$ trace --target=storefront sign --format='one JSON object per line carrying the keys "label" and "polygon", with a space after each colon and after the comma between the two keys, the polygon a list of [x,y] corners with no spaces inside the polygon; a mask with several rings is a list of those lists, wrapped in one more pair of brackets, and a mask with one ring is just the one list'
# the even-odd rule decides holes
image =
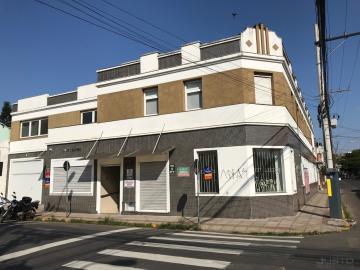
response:
{"label": "storefront sign", "polygon": [[124,188],[134,188],[135,186],[135,180],[124,180]]}
{"label": "storefront sign", "polygon": [[203,170],[203,179],[207,181],[211,181],[213,178],[213,172],[214,172],[212,168],[208,167],[205,167]]}
{"label": "storefront sign", "polygon": [[176,170],[176,168],[175,164],[170,164],[169,167],[169,173],[171,174],[175,174]]}
{"label": "storefront sign", "polygon": [[181,166],[177,168],[176,169],[178,178],[179,177],[189,177],[190,175],[190,167],[185,166]]}
{"label": "storefront sign", "polygon": [[213,177],[212,173],[205,173],[204,176],[204,180],[209,181],[211,181]]}
{"label": "storefront sign", "polygon": [[50,186],[50,169],[48,168],[49,169],[45,169],[43,183],[43,188],[48,189]]}

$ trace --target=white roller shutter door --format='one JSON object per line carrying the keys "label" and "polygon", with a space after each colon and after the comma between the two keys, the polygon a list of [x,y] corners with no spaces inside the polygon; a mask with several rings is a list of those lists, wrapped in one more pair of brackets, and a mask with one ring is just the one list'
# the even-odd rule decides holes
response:
{"label": "white roller shutter door", "polygon": [[42,182],[43,164],[43,160],[36,160],[32,159],[26,160],[20,159],[18,160],[14,159],[10,161],[9,179],[8,188],[8,197],[11,198],[11,194],[16,191],[17,198],[20,199],[24,196],[28,196],[35,200],[41,201],[42,191]]}
{"label": "white roller shutter door", "polygon": [[[92,166],[77,166],[75,167],[71,167],[68,174],[69,175],[68,192],[72,192],[73,194],[86,193],[91,194],[92,176]],[[59,193],[66,192],[66,171],[62,168],[54,167],[53,189],[53,193]]]}
{"label": "white roller shutter door", "polygon": [[166,162],[160,161],[162,162],[146,162],[140,163],[140,211],[167,211],[167,183],[166,176],[167,178],[166,166]]}
{"label": "white roller shutter door", "polygon": [[70,193],[74,195],[92,195],[93,189],[93,166],[92,162],[88,161],[78,160],[70,160],[70,168],[68,172],[68,185],[66,189],[66,172],[63,168],[62,165],[65,160],[52,160],[51,171],[51,180],[50,195],[59,195],[63,194]]}

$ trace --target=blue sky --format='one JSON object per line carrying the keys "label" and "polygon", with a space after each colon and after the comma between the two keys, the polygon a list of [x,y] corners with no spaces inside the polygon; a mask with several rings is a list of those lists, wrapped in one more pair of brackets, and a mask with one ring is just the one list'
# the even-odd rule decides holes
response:
{"label": "blue sky", "polygon": [[[7,100],[14,102],[21,98],[47,93],[52,94],[74,90],[77,86],[94,82],[96,78],[96,69],[117,65],[123,62],[136,59],[142,54],[154,50],[145,46],[97,28],[44,6],[32,0],[0,0],[0,73],[1,89],[0,102]],[[261,22],[265,24],[283,38],[284,45],[291,60],[301,88],[312,113],[316,138],[321,139],[321,134],[316,119],[316,109],[318,90],[318,84],[316,74],[313,26],[315,19],[315,5],[313,0],[273,0],[244,1],[234,0],[174,0],[170,1],[162,0],[153,1],[143,0],[107,0],[188,41],[199,40],[203,42],[210,41],[238,34],[246,27]],[[334,94],[331,112],[340,114],[339,128],[334,131],[334,136],[347,136],[334,139],[334,147],[340,153],[356,148],[360,148],[360,122],[358,118],[360,114],[360,78],[360,55],[356,57],[357,49],[360,43],[360,37],[355,37],[347,40],[330,55],[330,90],[346,89],[350,86],[350,92]],[[331,35],[338,35],[345,31],[350,32],[360,31],[360,18],[357,14],[360,9],[360,0],[329,0],[328,5],[328,22]],[[95,5],[152,34],[173,44],[172,50],[179,48],[182,42],[146,25],[123,13],[112,8],[99,0],[85,0],[89,3]],[[69,11],[70,8],[55,0],[41,0]],[[341,41],[329,43],[330,51],[336,47]],[[238,14],[234,19],[232,13]]]}

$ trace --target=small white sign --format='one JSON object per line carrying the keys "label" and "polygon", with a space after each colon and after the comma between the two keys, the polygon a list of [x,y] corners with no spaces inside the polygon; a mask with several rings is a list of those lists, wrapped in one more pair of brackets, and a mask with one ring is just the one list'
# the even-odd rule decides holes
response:
{"label": "small white sign", "polygon": [[135,186],[135,180],[125,180],[124,183],[124,187],[127,188],[134,188]]}
{"label": "small white sign", "polygon": [[126,178],[130,180],[134,179],[133,169],[126,169]]}

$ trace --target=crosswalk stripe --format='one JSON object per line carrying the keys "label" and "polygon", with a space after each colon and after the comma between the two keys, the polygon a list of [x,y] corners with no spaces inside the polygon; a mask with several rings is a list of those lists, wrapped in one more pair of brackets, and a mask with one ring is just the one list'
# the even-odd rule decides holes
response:
{"label": "crosswalk stripe", "polygon": [[274,244],[270,244],[266,243],[258,244],[247,242],[241,242],[225,241],[217,240],[197,239],[193,239],[195,238],[189,239],[170,237],[165,237],[154,236],[148,238],[151,239],[156,240],[175,241],[183,242],[200,243],[216,244],[225,245],[239,246],[256,247],[276,247],[294,249],[298,248],[296,247],[298,246],[288,245]]}
{"label": "crosswalk stripe", "polygon": [[145,269],[122,266],[111,265],[107,264],[97,263],[86,261],[80,261],[76,260],[62,266],[64,267],[76,269],[91,270],[143,270]]}
{"label": "crosswalk stripe", "polygon": [[85,240],[107,235],[123,232],[135,230],[139,229],[137,228],[123,228],[115,230],[101,232],[83,236],[62,240],[50,243],[27,249],[14,252],[0,256],[0,262],[2,262],[8,260],[13,259],[31,254],[52,248],[68,244]]}
{"label": "crosswalk stripe", "polygon": [[239,255],[243,253],[243,251],[239,250],[232,249],[212,248],[196,246],[183,245],[169,244],[162,243],[148,242],[132,241],[134,242],[127,243],[126,245],[142,246],[147,247],[165,248],[169,249],[184,250],[192,251],[205,252],[222,254]]}
{"label": "crosswalk stripe", "polygon": [[[286,236],[281,236],[269,235],[243,234],[242,234],[237,235],[243,237],[260,238],[279,239],[302,239],[305,237],[303,236],[290,236],[292,235]],[[185,233],[196,234],[208,234],[219,235],[230,236],[234,236],[234,234],[226,233],[213,232],[205,231],[184,231]]]}
{"label": "crosswalk stripe", "polygon": [[209,235],[200,234],[188,233],[172,233],[172,235],[179,236],[186,236],[204,238],[209,238],[222,239],[241,240],[252,241],[267,242],[271,242],[290,243],[300,243],[300,241],[299,240],[281,239],[277,239],[257,238],[246,237],[236,236],[229,236]]}
{"label": "crosswalk stripe", "polygon": [[201,267],[205,267],[219,269],[224,269],[231,264],[230,262],[217,260],[201,259],[186,257],[175,256],[165,255],[153,253],[148,253],[128,251],[122,250],[107,249],[102,251],[98,252],[99,254],[106,255],[123,257],[141,259],[155,261],[177,264],[196,266]]}

